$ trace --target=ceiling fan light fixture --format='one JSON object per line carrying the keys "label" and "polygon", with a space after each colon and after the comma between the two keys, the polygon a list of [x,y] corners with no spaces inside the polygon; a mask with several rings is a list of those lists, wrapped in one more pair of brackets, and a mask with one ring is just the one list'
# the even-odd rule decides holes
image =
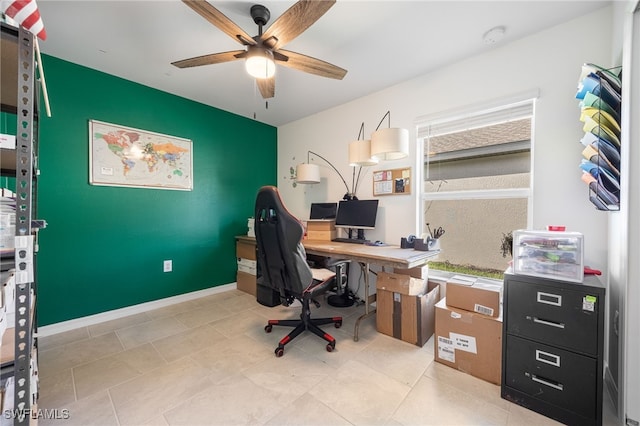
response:
{"label": "ceiling fan light fixture", "polygon": [[264,79],[273,77],[275,73],[275,63],[273,57],[273,53],[267,49],[260,47],[250,46],[245,63],[245,67],[248,74],[255,78],[260,78]]}

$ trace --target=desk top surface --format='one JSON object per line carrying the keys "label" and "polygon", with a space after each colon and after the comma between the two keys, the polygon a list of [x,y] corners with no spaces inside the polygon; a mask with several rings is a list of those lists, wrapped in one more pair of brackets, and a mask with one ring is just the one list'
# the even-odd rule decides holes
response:
{"label": "desk top surface", "polygon": [[403,249],[396,245],[374,246],[363,244],[343,243],[330,241],[308,240],[303,240],[303,245],[307,253],[336,257],[343,256],[357,261],[373,263],[388,266],[404,268],[410,268],[422,265],[438,255],[440,251],[420,251],[412,249]]}
{"label": "desk top surface", "polygon": [[[357,261],[378,264],[382,266],[387,266],[401,268],[411,268],[423,265],[438,255],[441,251],[420,251],[412,249],[402,249],[396,245],[372,246],[364,244],[358,244],[319,240],[302,240],[306,253],[332,257],[342,257]],[[255,244],[255,238],[246,236],[236,236],[237,240]]]}

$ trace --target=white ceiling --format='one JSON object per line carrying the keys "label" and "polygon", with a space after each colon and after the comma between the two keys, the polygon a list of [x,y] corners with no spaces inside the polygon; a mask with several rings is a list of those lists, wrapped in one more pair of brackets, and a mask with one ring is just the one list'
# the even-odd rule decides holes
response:
{"label": "white ceiling", "polygon": [[[340,0],[319,20],[284,48],[330,62],[349,71],[343,80],[328,79],[279,66],[277,70],[275,97],[269,100],[267,107],[241,61],[184,69],[175,68],[170,62],[206,54],[241,49],[239,44],[178,0],[86,1],[37,0],[49,38],[39,44],[43,53],[247,117],[276,126],[284,124],[380,90],[472,55],[477,54],[608,5],[610,1],[546,1],[542,0],[526,1],[372,1]],[[257,28],[248,12],[255,1],[210,1],[214,6],[251,35],[257,34]],[[506,36],[499,44],[487,45],[481,40],[484,33],[494,26],[506,26]],[[261,0],[271,10],[271,23],[295,1]],[[50,100],[55,114],[55,99]]]}

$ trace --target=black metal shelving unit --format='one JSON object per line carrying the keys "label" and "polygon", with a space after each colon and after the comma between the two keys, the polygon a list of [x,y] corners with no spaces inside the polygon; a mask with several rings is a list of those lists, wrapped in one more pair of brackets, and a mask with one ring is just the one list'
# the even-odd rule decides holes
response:
{"label": "black metal shelving unit", "polygon": [[[2,351],[12,351],[14,356],[3,362],[1,369],[2,380],[14,378],[13,407],[4,407],[13,410],[10,416],[3,413],[5,419],[12,418],[14,425],[29,425],[37,406],[37,355],[35,298],[37,293],[35,278],[35,254],[37,250],[36,235],[44,221],[34,221],[36,210],[38,131],[38,96],[36,81],[35,36],[21,27],[17,28],[1,23],[2,85],[2,111],[15,114],[17,119],[16,149],[0,149],[0,171],[3,176],[15,176],[16,214],[15,253],[11,270],[3,272],[3,279],[12,279],[15,283],[15,327],[11,331],[15,338],[9,348],[2,347]],[[7,269],[6,258],[3,269]]]}

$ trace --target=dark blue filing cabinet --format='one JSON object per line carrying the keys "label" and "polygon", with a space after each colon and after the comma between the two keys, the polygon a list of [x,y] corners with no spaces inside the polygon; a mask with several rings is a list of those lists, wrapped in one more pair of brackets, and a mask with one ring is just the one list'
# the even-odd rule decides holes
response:
{"label": "dark blue filing cabinet", "polygon": [[602,425],[603,362],[605,288],[595,276],[585,276],[583,283],[577,283],[513,274],[507,270],[504,280],[503,307],[503,339],[501,396],[505,399],[569,425]]}

